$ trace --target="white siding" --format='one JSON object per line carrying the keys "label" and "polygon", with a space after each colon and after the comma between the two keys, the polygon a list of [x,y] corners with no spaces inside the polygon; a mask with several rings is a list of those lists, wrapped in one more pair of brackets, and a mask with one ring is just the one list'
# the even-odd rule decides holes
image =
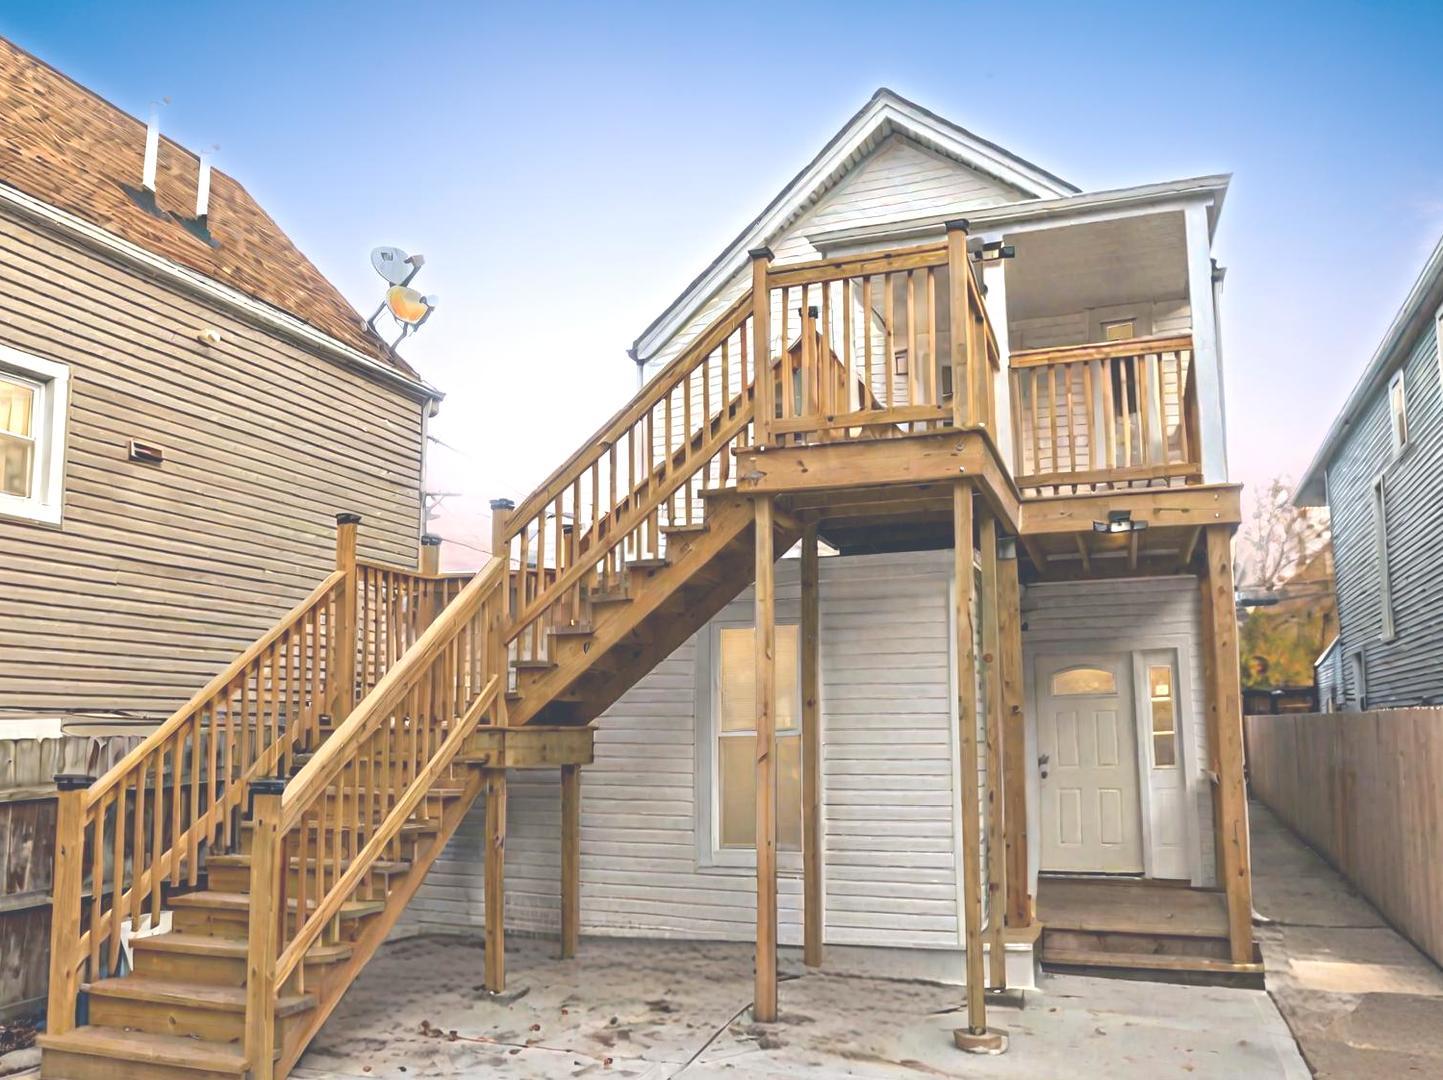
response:
{"label": "white siding", "polygon": [[[955,753],[949,674],[949,586],[951,551],[821,560],[824,845],[826,941],[838,944],[958,948]],[[754,934],[754,878],[749,870],[699,867],[697,785],[697,639],[690,640],[643,679],[597,722],[596,762],[582,771],[582,927],[584,933],[752,941]],[[513,774],[507,848],[508,927],[553,932],[558,928],[558,783],[554,773]],[[479,925],[482,917],[482,810],[479,803],[438,862],[408,912],[408,927],[435,930]],[[798,945],[801,938],[801,879],[793,872],[778,881],[781,942]],[[778,620],[797,618],[799,561],[785,558],[777,567]],[[752,601],[749,589],[717,618],[747,617]]]}
{"label": "white siding", "polygon": [[[1195,793],[1195,810],[1203,885],[1215,884],[1212,827],[1211,791],[1205,774],[1207,755],[1200,621],[1200,600],[1197,579],[1189,576],[1033,584],[1026,587],[1022,603],[1024,661],[1029,739],[1035,740],[1036,690],[1034,683],[1035,659],[1040,655],[1067,653],[1125,653],[1140,650],[1178,647],[1180,663],[1185,664],[1192,700],[1179,703],[1187,708],[1193,739],[1186,748],[1189,791]],[[1030,773],[1029,819],[1037,821],[1037,775]],[[1039,851],[1036,845],[1030,850],[1031,876],[1035,879]],[[1028,749],[1028,760],[1035,760],[1035,746]]]}

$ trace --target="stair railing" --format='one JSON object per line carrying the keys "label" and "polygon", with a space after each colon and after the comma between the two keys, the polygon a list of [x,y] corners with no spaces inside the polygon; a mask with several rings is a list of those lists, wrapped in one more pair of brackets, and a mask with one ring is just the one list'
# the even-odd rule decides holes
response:
{"label": "stair railing", "polygon": [[499,646],[504,576],[501,563],[494,559],[486,570],[472,578],[387,671],[289,783],[257,787],[252,842],[246,1050],[255,1078],[270,1076],[276,1002],[283,987],[305,991],[305,955],[319,942],[336,940],[341,909],[349,900],[385,899],[385,887],[370,874],[378,859],[399,859],[406,824],[425,820],[432,811],[426,797],[446,777],[465,739],[478,725],[504,722],[503,682],[505,655]]}
{"label": "stair railing", "polygon": [[[66,810],[57,819],[57,871],[52,923],[48,1029],[55,1034],[74,1029],[78,984],[118,972],[123,922],[137,929],[143,914],[158,923],[165,886],[196,885],[203,852],[216,843],[229,846],[248,780],[286,771],[297,748],[314,735],[329,691],[327,659],[338,644],[339,615],[349,575],[337,569],[93,785],[61,794]],[[81,895],[85,877],[90,883],[88,903]]]}
{"label": "stair railing", "polygon": [[667,529],[702,523],[702,491],[732,483],[732,448],[750,443],[754,373],[751,293],[744,293],[513,512],[496,531],[497,548],[515,582],[508,590],[507,643],[516,642],[517,658],[543,658],[547,630],[553,625],[584,622],[587,597],[619,587],[626,562],[665,555]]}

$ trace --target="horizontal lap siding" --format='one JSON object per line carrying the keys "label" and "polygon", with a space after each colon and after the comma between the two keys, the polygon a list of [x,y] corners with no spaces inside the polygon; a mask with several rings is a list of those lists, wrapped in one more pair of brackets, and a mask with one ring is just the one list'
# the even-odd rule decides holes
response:
{"label": "horizontal lap siding", "polygon": [[[1382,390],[1354,421],[1327,474],[1340,631],[1337,654],[1351,707],[1356,707],[1357,689],[1349,657],[1360,649],[1364,653],[1368,704],[1373,709],[1443,702],[1443,637],[1436,632],[1443,619],[1443,576],[1438,573],[1440,543],[1443,539],[1443,398],[1440,389],[1436,331],[1431,325],[1412,349],[1403,367],[1411,447],[1400,460],[1393,463],[1387,393]],[[1390,642],[1381,641],[1380,577],[1374,529],[1373,484],[1380,474],[1384,476],[1389,570],[1396,637]]]}
{"label": "horizontal lap siding", "polygon": [[[1128,653],[1134,650],[1171,647],[1171,643],[1154,644],[1167,637],[1187,640],[1179,661],[1188,665],[1193,743],[1186,750],[1197,796],[1196,810],[1204,884],[1211,884],[1215,876],[1213,850],[1211,793],[1205,775],[1207,759],[1206,710],[1201,647],[1199,585],[1195,577],[1182,576],[1101,581],[1033,584],[1026,587],[1022,605],[1024,662],[1030,694],[1041,694],[1033,682],[1036,658],[1042,655]],[[1036,719],[1036,699],[1027,702],[1028,715]]]}
{"label": "horizontal lap siding", "polygon": [[[16,349],[70,365],[71,378],[63,528],[0,520],[0,582],[8,601],[0,617],[0,707],[12,710],[128,709],[161,719],[308,592],[333,565],[334,515],[342,510],[362,513],[361,555],[414,566],[418,530],[422,447],[421,404],[166,286],[17,220],[0,218],[0,341]],[[161,446],[166,460],[159,467],[127,460],[130,438]],[[220,331],[221,343],[204,347],[196,338],[207,327]]]}
{"label": "horizontal lap siding", "polygon": [[[834,944],[957,947],[957,872],[947,637],[949,552],[821,560],[826,941]],[[697,784],[697,649],[706,632],[687,642],[635,686],[597,722],[596,762],[582,770],[582,929],[589,934],[752,940],[755,932],[754,879],[752,873],[699,868],[697,799],[708,791]],[[559,926],[559,787],[555,773],[512,773],[507,845],[507,924],[515,929],[551,932]],[[436,930],[478,926],[482,918],[483,810],[478,802],[410,907],[408,927]],[[785,945],[801,942],[801,880],[785,870],[778,879],[780,934]],[[786,559],[777,566],[778,620],[793,623],[798,617],[798,561]],[[749,621],[753,597],[749,589],[718,616],[718,622]]]}

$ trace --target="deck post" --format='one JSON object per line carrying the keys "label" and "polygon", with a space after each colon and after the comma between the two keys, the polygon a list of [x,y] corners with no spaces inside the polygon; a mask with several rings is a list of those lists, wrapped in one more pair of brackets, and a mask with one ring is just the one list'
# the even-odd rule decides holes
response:
{"label": "deck post", "polygon": [[1230,525],[1208,525],[1206,531],[1213,686],[1209,699],[1209,719],[1215,731],[1218,759],[1215,795],[1220,804],[1218,817],[1227,904],[1231,960],[1238,964],[1253,963],[1253,942],[1251,920],[1251,872],[1245,782],[1239,656]]}
{"label": "deck post", "polygon": [[336,610],[337,624],[335,628],[335,693],[334,721],[337,726],[349,715],[355,704],[357,644],[357,530],[362,518],[356,513],[338,513],[336,517],[335,558],[336,569],[345,572],[347,576],[340,589]]}
{"label": "deck post", "polygon": [[749,252],[752,272],[753,311],[754,415],[755,442],[760,446],[770,445],[775,408],[770,352],[770,291],[768,283],[769,266],[774,256],[768,247],[760,247]]}
{"label": "deck post", "polygon": [[[46,1030],[54,1036],[74,1030],[80,959],[78,952],[81,930],[82,891],[84,868],[84,825],[86,796],[93,779],[85,775],[58,774],[54,777],[57,789],[56,833],[51,904],[52,921]],[[123,828],[124,794],[118,802],[117,830]],[[101,977],[99,971],[90,973],[93,979]],[[93,887],[99,892],[101,884],[97,883]],[[92,934],[100,932],[98,927],[92,929]],[[96,814],[104,812],[101,805]]]}
{"label": "deck post", "polygon": [[510,556],[510,546],[507,534],[511,514],[516,506],[511,499],[502,498],[490,500],[492,532],[491,556],[502,560],[502,580],[499,591],[499,602],[487,629],[491,644],[489,659],[491,670],[500,675],[502,680],[501,691],[497,698],[496,724],[504,726],[509,723],[506,694],[509,689],[509,648],[504,635],[511,618],[514,589],[524,587],[524,575],[513,579]]}
{"label": "deck post", "polygon": [[777,1020],[777,950],[775,717],[776,701],[773,509],[770,495],[754,498],[755,566],[755,594],[756,790],[755,801],[756,897],[756,938],[755,983],[753,1012],[755,1021],[765,1023]]}
{"label": "deck post", "polygon": [[502,993],[505,984],[504,927],[504,853],[506,834],[507,796],[507,776],[504,767],[484,770],[485,798],[484,908],[484,985],[490,993]]}
{"label": "deck post", "polygon": [[989,946],[989,985],[995,991],[1007,986],[1004,930],[1006,897],[1006,845],[1004,829],[1003,774],[1003,707],[999,655],[1000,649],[998,543],[996,518],[985,508],[979,516],[979,542],[981,557],[982,674],[985,688],[986,720],[986,783],[984,803],[988,869],[986,914]]}
{"label": "deck post", "polygon": [[822,813],[820,792],[821,762],[819,643],[820,631],[818,526],[813,522],[804,527],[801,556],[801,690],[803,887],[804,913],[803,957],[805,966],[819,967],[823,959]]}
{"label": "deck post", "polygon": [[275,1074],[275,1013],[277,1000],[276,969],[280,930],[282,838],[280,832],[285,778],[266,778],[251,782],[250,791],[253,797],[253,826],[250,873],[250,909],[247,936],[246,999],[244,1047],[252,1080],[270,1080]]}
{"label": "deck post", "polygon": [[949,290],[949,327],[953,398],[953,425],[959,429],[974,422],[976,411],[973,400],[973,383],[969,376],[971,361],[969,327],[968,253],[967,246],[969,223],[962,218],[946,222],[946,240],[948,252]]}
{"label": "deck post", "polygon": [[1003,718],[1003,794],[1006,861],[1006,922],[1010,927],[1025,927],[1032,923],[1033,910],[1029,887],[1026,781],[1027,770],[1026,755],[1019,580],[1015,538],[999,541],[997,603],[999,630],[998,667]]}
{"label": "deck post", "polygon": [[581,772],[578,764],[569,764],[561,766],[561,940],[560,955],[563,960],[573,958],[578,951],[580,931],[580,839]]}

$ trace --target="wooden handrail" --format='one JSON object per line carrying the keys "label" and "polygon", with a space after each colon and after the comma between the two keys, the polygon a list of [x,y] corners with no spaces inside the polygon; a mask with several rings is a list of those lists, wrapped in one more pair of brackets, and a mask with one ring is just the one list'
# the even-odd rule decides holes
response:
{"label": "wooden handrail", "polygon": [[1009,366],[1014,368],[1045,365],[1083,360],[1092,360],[1190,350],[1192,346],[1191,335],[1171,334],[1128,339],[1115,342],[1095,343],[1014,351],[1009,354]]}
{"label": "wooden handrail", "polygon": [[802,263],[784,264],[768,271],[768,285],[772,288],[785,288],[847,278],[856,278],[929,267],[945,266],[948,261],[948,250],[946,244],[909,247],[839,259],[825,259]]}
{"label": "wooden handrail", "polygon": [[297,624],[317,603],[345,579],[346,573],[335,570],[265,633],[213,678],[144,740],[130,751],[87,790],[85,804],[88,809],[110,791],[118,780],[167,741],[196,710],[218,695],[236,680],[249,665]]}

